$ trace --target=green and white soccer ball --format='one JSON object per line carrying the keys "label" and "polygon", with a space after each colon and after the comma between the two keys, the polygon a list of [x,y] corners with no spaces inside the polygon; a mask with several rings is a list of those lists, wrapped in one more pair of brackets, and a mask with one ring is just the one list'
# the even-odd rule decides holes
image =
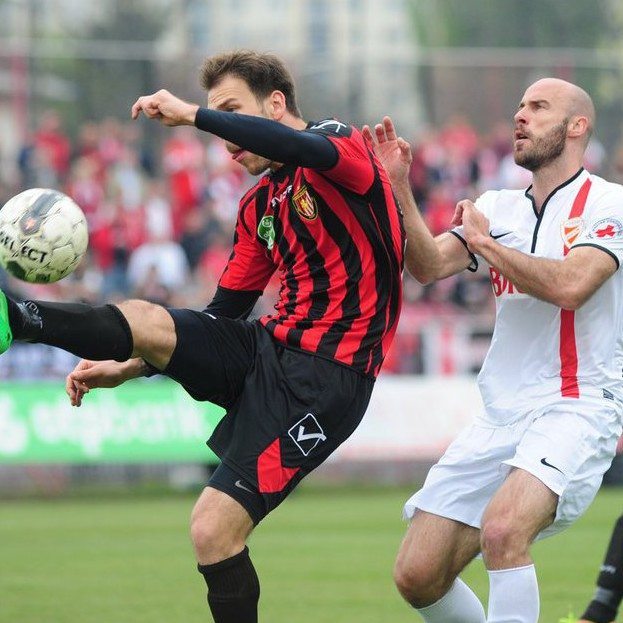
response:
{"label": "green and white soccer ball", "polygon": [[78,265],[87,249],[88,241],[88,231],[86,219],[81,209],[70,197],[56,190],[35,188],[24,191],[10,199],[0,210],[0,265],[16,278],[33,283],[50,283],[58,281],[72,272]]}

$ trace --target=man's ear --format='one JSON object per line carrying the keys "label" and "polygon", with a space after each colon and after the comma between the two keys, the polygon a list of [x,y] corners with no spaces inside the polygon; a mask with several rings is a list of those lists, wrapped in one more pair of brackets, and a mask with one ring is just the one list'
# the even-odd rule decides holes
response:
{"label": "man's ear", "polygon": [[268,111],[270,115],[270,118],[276,121],[280,121],[287,111],[285,94],[277,89],[270,94],[268,101]]}
{"label": "man's ear", "polygon": [[585,116],[575,116],[569,123],[568,136],[573,137],[578,137],[584,135],[588,130],[588,118]]}

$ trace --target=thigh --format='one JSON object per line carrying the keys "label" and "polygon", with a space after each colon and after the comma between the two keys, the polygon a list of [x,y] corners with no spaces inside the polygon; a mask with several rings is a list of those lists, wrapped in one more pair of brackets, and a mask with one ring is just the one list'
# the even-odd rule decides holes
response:
{"label": "thigh", "polygon": [[609,401],[581,399],[552,405],[530,424],[519,443],[515,455],[505,463],[531,474],[557,497],[554,522],[543,530],[539,536],[546,536],[560,531],[575,521],[588,507],[599,489],[603,475],[611,463],[621,431],[620,416],[616,405]]}
{"label": "thigh", "polygon": [[216,317],[207,313],[184,309],[168,309],[175,327],[177,339],[175,348],[164,374],[180,383],[192,397],[198,400],[207,400],[227,408],[233,404],[243,389],[245,378],[252,364],[255,351],[254,328],[252,323],[221,317]]}
{"label": "thigh", "polygon": [[480,549],[479,539],[480,531],[463,523],[423,511],[417,511],[413,517],[399,551],[396,562],[396,573],[413,577],[415,581],[421,584],[442,583],[447,589],[464,568],[478,553]]}
{"label": "thigh", "polygon": [[532,474],[521,469],[513,469],[491,500],[484,513],[482,521],[484,532],[489,521],[494,519],[504,524],[517,540],[526,543],[531,543],[539,533],[554,521],[559,496]]}
{"label": "thigh", "polygon": [[473,424],[460,434],[449,447],[440,460],[429,472],[423,487],[406,502],[404,512],[405,518],[412,518],[417,508],[421,510],[466,524],[475,528],[480,528],[482,515],[487,505],[504,480],[509,470],[504,461],[512,457],[521,434],[521,426],[494,427],[477,424]]}

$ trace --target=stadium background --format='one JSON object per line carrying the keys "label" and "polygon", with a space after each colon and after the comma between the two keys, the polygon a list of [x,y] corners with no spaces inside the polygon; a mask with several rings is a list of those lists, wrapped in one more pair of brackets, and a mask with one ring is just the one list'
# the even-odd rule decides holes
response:
{"label": "stadium background", "polygon": [[[26,285],[0,272],[0,286],[20,297],[97,302],[139,297],[168,305],[200,308],[210,300],[229,252],[238,198],[251,182],[218,142],[189,128],[170,130],[129,121],[129,107],[139,95],[164,87],[185,98],[203,102],[196,77],[204,55],[238,46],[273,51],[285,58],[295,75],[304,116],[311,119],[332,115],[356,124],[373,123],[389,113],[413,147],[412,189],[434,234],[446,229],[456,201],[492,188],[526,187],[527,174],[512,163],[510,120],[524,88],[539,76],[554,75],[580,83],[593,94],[598,112],[597,130],[587,153],[586,168],[613,181],[623,181],[622,7],[617,0],[548,2],[532,0],[296,0],[103,0],[97,4],[67,0],[0,0],[0,204],[25,187],[54,187],[69,193],[84,209],[90,228],[89,255],[74,275],[52,286]],[[68,409],[62,394],[62,378],[76,364],[72,356],[42,345],[17,345],[0,358],[0,549],[8,549],[8,562],[0,574],[0,621],[71,621],[79,615],[83,621],[143,621],[196,600],[197,609],[170,615],[188,621],[205,620],[184,532],[193,494],[205,479],[212,459],[202,441],[219,412],[195,405],[162,380],[140,381],[118,391],[89,395],[82,410]],[[401,535],[400,508],[403,499],[479,406],[474,380],[490,339],[494,315],[488,272],[467,273],[424,288],[405,274],[405,302],[398,332],[364,424],[345,448],[260,530],[253,541],[274,585],[265,592],[267,620],[334,621],[413,620],[391,588],[391,560]],[[622,495],[616,487],[600,495],[594,509],[562,538],[544,546],[544,619],[552,622],[587,599],[611,522],[621,509]],[[167,565],[158,537],[173,561],[163,573],[162,604],[139,600],[152,564]],[[96,590],[98,573],[87,565],[92,556],[117,579]],[[256,316],[270,309],[275,293],[273,284],[255,309]],[[56,562],[68,570],[52,582],[45,565]],[[118,556],[129,550],[134,564],[122,575]],[[307,561],[297,577],[290,574],[287,559]],[[621,469],[616,461],[606,483],[619,485]],[[481,592],[485,590],[482,569],[469,570]],[[362,564],[340,566],[343,555]],[[79,598],[85,598],[90,612],[85,619]],[[330,570],[320,563],[329,557],[337,562]],[[290,594],[284,603],[275,596],[285,590]]]}

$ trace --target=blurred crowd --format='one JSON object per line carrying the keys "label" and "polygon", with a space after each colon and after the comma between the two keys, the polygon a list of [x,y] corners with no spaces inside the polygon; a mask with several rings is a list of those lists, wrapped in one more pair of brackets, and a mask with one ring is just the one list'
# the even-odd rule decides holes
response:
{"label": "blurred crowd", "polygon": [[[239,197],[254,182],[225,149],[221,141],[202,134],[190,126],[166,130],[160,148],[149,150],[142,132],[148,126],[111,119],[82,125],[75,139],[70,139],[55,111],[47,111],[19,151],[17,163],[18,178],[15,187],[0,189],[2,203],[21,189],[36,187],[53,187],[68,193],[82,208],[88,220],[90,236],[88,255],[74,274],[54,285],[25,284],[0,273],[0,283],[18,297],[110,303],[134,296],[166,305],[202,309],[211,299],[230,252]],[[488,272],[466,273],[423,287],[405,273],[405,303],[396,339],[386,363],[385,372],[451,374],[477,371],[490,336],[494,311]],[[463,118],[455,117],[439,128],[429,128],[412,139],[413,153],[411,184],[418,203],[434,235],[447,230],[457,200],[476,197],[488,188],[527,188],[530,174],[514,164],[511,151],[512,127],[506,123],[495,123],[487,134],[480,134]],[[37,351],[13,349],[0,360],[0,376],[16,377],[24,370],[37,378],[67,373],[67,362],[51,348]],[[591,143],[585,166],[594,173],[602,173],[606,153],[599,143]],[[270,313],[279,289],[275,278],[254,310],[254,315]],[[623,172],[623,150],[618,158]]]}

